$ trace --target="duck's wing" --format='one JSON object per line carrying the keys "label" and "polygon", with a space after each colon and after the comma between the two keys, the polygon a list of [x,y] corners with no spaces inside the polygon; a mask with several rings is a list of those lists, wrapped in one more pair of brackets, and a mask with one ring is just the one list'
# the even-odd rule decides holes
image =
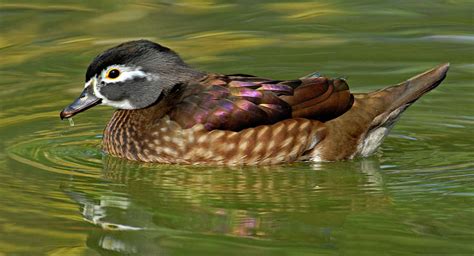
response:
{"label": "duck's wing", "polygon": [[335,118],[346,112],[352,105],[354,98],[349,89],[348,85],[344,79],[332,79],[324,77],[306,78],[306,77],[295,81],[300,81],[300,84],[294,88],[294,93],[291,95],[283,95],[279,97],[292,106],[292,117],[307,118],[322,121],[330,120]]}
{"label": "duck's wing", "polygon": [[344,80],[320,77],[283,81],[272,80],[246,75],[224,75],[210,74],[198,82],[192,82],[184,86],[184,91],[179,101],[169,112],[170,118],[178,123],[185,129],[201,123],[209,130],[219,129],[224,130],[238,131],[248,128],[266,124],[272,124],[282,120],[294,117],[306,118],[324,121],[338,116],[346,111],[352,103],[352,97]]}

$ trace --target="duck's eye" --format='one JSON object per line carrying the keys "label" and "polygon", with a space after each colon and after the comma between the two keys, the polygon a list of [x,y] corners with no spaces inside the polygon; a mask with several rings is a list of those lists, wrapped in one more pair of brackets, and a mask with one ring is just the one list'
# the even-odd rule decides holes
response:
{"label": "duck's eye", "polygon": [[120,71],[117,69],[112,69],[110,70],[109,70],[106,76],[108,78],[113,79],[117,78],[120,74]]}

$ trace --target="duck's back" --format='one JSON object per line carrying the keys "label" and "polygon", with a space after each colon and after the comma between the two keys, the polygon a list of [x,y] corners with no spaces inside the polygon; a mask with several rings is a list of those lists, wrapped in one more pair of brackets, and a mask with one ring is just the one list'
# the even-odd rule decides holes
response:
{"label": "duck's back", "polygon": [[238,131],[248,128],[252,128],[262,125],[272,124],[290,118],[305,118],[322,121],[330,120],[342,114],[350,108],[353,98],[345,81],[341,79],[330,79],[323,77],[306,78],[286,81],[272,80],[245,75],[219,75],[211,74],[198,81],[183,85],[183,92],[175,106],[170,110],[169,117],[186,129],[202,123],[207,130],[217,130]]}

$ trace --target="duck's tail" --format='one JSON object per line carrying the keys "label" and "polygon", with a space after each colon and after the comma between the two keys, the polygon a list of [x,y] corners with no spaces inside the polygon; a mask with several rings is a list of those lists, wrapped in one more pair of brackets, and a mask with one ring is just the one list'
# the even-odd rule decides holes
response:
{"label": "duck's tail", "polygon": [[447,63],[415,76],[406,81],[394,86],[389,87],[367,94],[368,99],[378,101],[382,100],[379,105],[383,108],[382,116],[386,115],[390,116],[390,114],[400,109],[405,109],[426,93],[437,87],[445,78],[449,67],[449,63]]}
{"label": "duck's tail", "polygon": [[[367,156],[372,154],[380,145],[403,111],[423,95],[429,91],[437,87],[444,79],[449,68],[449,63],[446,63],[416,76],[400,84],[365,94],[354,94],[354,103],[351,109],[336,119],[326,122],[326,126],[332,135],[341,136],[339,143],[354,145],[347,147],[347,152],[335,152],[333,160],[337,160],[357,156]],[[324,145],[329,147],[330,149],[332,145]],[[331,158],[328,154],[325,158]]]}

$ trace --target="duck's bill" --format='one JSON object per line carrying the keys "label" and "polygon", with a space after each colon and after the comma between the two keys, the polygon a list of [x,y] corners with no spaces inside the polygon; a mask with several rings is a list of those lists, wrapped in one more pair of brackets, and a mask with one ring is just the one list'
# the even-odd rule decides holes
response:
{"label": "duck's bill", "polygon": [[91,92],[89,92],[89,87],[88,87],[84,89],[84,90],[78,98],[71,104],[62,110],[60,114],[60,118],[62,119],[71,117],[92,107],[101,103],[101,99],[97,97]]}

